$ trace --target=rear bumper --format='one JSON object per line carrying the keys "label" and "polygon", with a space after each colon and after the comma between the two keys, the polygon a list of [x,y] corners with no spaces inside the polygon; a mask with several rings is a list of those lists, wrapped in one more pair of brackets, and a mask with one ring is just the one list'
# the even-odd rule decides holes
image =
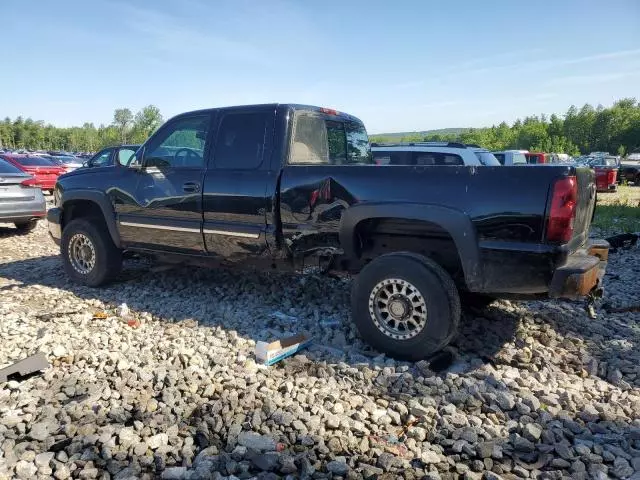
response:
{"label": "rear bumper", "polygon": [[43,190],[52,190],[55,188],[56,180],[51,181],[47,180],[42,181],[37,179],[37,183],[39,187]]}
{"label": "rear bumper", "polygon": [[62,210],[55,207],[50,209],[47,213],[47,218],[49,234],[53,241],[59,246],[62,232],[61,224]]}
{"label": "rear bumper", "polygon": [[4,222],[11,223],[28,221],[34,219],[40,219],[45,217],[46,213],[46,204],[41,192],[38,189],[37,194],[33,200],[7,203],[0,203],[0,222]]}
{"label": "rear bumper", "polygon": [[608,257],[609,245],[605,240],[591,240],[585,246],[568,257],[565,263],[557,268],[554,273],[549,289],[549,297],[556,298],[578,299],[592,293],[602,293],[602,280],[605,274]]}

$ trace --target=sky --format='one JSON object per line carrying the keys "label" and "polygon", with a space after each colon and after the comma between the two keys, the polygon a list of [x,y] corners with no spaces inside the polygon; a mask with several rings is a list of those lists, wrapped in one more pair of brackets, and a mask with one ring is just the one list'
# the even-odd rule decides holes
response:
{"label": "sky", "polygon": [[20,115],[60,126],[111,123],[115,108],[128,107],[134,112],[151,103],[159,107],[165,118],[193,109],[256,103],[289,102],[331,107],[362,118],[370,133],[424,130],[451,127],[481,127],[540,113],[564,113],[571,104],[611,105],[616,99],[640,96],[640,0],[477,1],[437,0],[390,1],[330,0],[136,0],[0,0],[0,118]]}

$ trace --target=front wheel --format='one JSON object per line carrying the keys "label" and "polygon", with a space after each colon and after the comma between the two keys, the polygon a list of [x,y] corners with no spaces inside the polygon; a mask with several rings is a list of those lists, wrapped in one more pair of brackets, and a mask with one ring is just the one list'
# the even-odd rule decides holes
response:
{"label": "front wheel", "polygon": [[77,283],[93,287],[103,284],[114,278],[120,271],[122,263],[122,252],[115,246],[105,225],[100,219],[86,219],[81,218],[72,221],[64,227],[61,240],[61,250],[65,272]]}
{"label": "front wheel", "polygon": [[460,316],[460,301],[456,287],[448,273],[437,264],[428,258],[405,252],[384,255],[375,259],[360,272],[353,284],[351,300],[352,317],[363,339],[372,346],[394,358],[414,361],[428,357],[445,347],[456,334]]}

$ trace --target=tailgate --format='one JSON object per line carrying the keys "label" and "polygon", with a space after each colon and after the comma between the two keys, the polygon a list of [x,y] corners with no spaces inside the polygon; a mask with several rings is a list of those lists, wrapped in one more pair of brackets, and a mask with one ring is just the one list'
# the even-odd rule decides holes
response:
{"label": "tailgate", "polygon": [[576,213],[574,224],[573,238],[581,236],[583,240],[580,244],[575,246],[572,250],[579,247],[588,237],[590,227],[596,203],[596,196],[595,173],[591,168],[585,167],[576,168],[576,173],[578,188],[578,197]]}

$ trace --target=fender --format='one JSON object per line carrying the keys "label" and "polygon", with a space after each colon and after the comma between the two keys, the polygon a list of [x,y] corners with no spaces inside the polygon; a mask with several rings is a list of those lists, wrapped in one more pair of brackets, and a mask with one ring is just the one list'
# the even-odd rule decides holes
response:
{"label": "fender", "polygon": [[119,248],[121,247],[120,236],[117,228],[114,208],[106,194],[100,191],[88,189],[76,189],[68,191],[63,191],[61,197],[61,205],[64,212],[64,204],[69,201],[82,200],[90,201],[95,203],[100,207],[106,224],[111,237],[115,245]]}
{"label": "fender", "polygon": [[437,205],[409,203],[391,203],[378,202],[357,204],[349,208],[342,214],[339,232],[340,243],[347,257],[354,258],[358,257],[356,239],[354,232],[357,225],[364,220],[378,218],[392,218],[427,221],[435,224],[447,231],[452,238],[458,251],[467,287],[473,291],[480,291],[482,287],[482,282],[480,254],[476,233],[472,223],[468,216],[461,211]]}

